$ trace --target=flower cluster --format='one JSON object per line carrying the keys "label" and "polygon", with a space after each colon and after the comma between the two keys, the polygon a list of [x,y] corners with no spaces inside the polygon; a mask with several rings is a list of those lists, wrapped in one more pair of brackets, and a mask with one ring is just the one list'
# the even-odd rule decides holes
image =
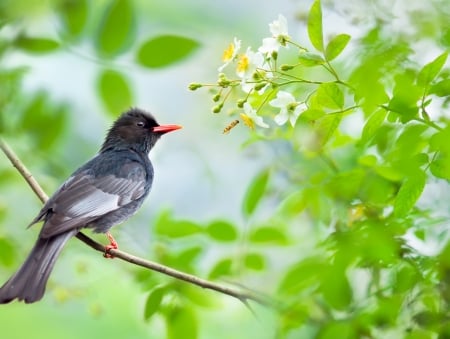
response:
{"label": "flower cluster", "polygon": [[[269,128],[269,124],[265,122],[262,116],[258,114],[258,109],[252,106],[249,99],[250,95],[254,94],[261,96],[270,88],[276,86],[274,81],[277,76],[275,65],[280,48],[289,48],[288,43],[291,39],[288,32],[287,20],[283,15],[279,15],[278,19],[269,24],[271,36],[263,39],[260,47],[255,51],[249,46],[244,53],[240,53],[242,42],[236,38],[234,40],[223,53],[222,59],[223,63],[218,69],[221,74],[219,77],[225,78],[223,73],[226,68],[230,68],[234,65],[236,74],[240,81],[222,81],[222,85],[231,86],[229,85],[239,86],[243,92],[247,94],[245,99],[241,101],[240,106],[244,109],[240,115],[241,119],[249,128],[253,129],[257,126],[264,128]],[[279,91],[274,99],[269,101],[269,105],[280,110],[278,114],[274,117],[274,121],[279,125],[284,125],[288,120],[293,127],[298,117],[305,106],[295,100],[294,96],[290,93],[285,91]]]}
{"label": "flower cluster", "polygon": [[217,103],[213,110],[214,114],[221,112],[227,100],[234,95],[238,94],[237,104],[242,122],[251,129],[259,128],[270,128],[272,120],[276,125],[282,126],[288,124],[294,128],[300,115],[308,109],[308,100],[312,94],[302,92],[303,98],[299,98],[299,83],[315,86],[312,91],[316,91],[319,82],[314,82],[303,79],[296,72],[296,68],[302,66],[301,62],[293,65],[279,64],[281,53],[291,47],[298,51],[299,58],[304,60],[304,65],[319,65],[327,60],[316,54],[308,53],[307,49],[294,42],[289,34],[287,20],[283,15],[279,15],[277,19],[269,24],[270,36],[262,39],[262,44],[257,48],[248,47],[244,50],[242,46],[242,41],[235,37],[223,53],[222,63],[218,68],[219,75],[217,83],[211,85],[191,84],[189,89],[194,90],[204,86],[213,87],[213,100]]}

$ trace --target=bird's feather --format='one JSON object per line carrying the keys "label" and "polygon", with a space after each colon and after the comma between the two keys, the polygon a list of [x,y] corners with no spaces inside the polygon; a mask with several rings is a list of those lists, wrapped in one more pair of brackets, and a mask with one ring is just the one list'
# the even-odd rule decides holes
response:
{"label": "bird's feather", "polygon": [[[45,222],[40,234],[41,237],[46,238],[77,228],[84,227],[98,218],[138,199],[145,193],[147,174],[143,164],[130,158],[124,160],[119,168],[115,162],[116,169],[114,174],[98,175],[96,171],[91,168],[75,172],[60,188],[53,197],[42,209],[35,222],[44,220]],[[101,167],[110,166],[108,157],[104,157]]]}

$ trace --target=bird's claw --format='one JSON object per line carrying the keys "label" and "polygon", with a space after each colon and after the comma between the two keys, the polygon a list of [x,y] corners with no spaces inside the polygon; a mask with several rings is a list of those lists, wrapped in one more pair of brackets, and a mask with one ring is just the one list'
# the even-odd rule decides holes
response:
{"label": "bird's claw", "polygon": [[112,249],[118,249],[118,244],[113,237],[108,231],[106,234],[107,238],[108,237],[110,244],[105,246],[105,251],[103,256],[106,258],[114,259],[114,255],[110,254],[109,251]]}

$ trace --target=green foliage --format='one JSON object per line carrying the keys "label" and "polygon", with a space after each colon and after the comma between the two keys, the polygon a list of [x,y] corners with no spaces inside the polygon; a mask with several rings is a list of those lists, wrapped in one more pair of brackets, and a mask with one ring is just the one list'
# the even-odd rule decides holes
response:
{"label": "green foliage", "polygon": [[[427,258],[414,244],[418,241],[426,243],[430,237],[444,247],[448,238],[428,225],[433,223],[433,215],[442,215],[442,220],[448,220],[448,210],[435,210],[423,193],[432,182],[447,188],[450,177],[450,122],[445,112],[450,96],[446,51],[424,65],[417,64],[407,41],[400,35],[388,35],[378,24],[359,41],[353,41],[353,49],[344,69],[333,63],[350,42],[350,35],[338,34],[325,44],[322,23],[322,9],[320,1],[314,1],[309,11],[307,26],[309,41],[316,51],[312,52],[289,36],[282,17],[271,24],[272,43],[278,43],[273,52],[266,52],[266,44],[258,48],[260,60],[248,51],[224,60],[213,95],[221,109],[215,113],[221,113],[229,102],[244,110],[240,117],[253,131],[253,140],[264,140],[280,152],[271,165],[255,176],[246,192],[243,205],[244,216],[257,220],[261,214],[265,219],[252,225],[248,237],[248,249],[243,257],[243,265],[250,271],[270,272],[270,255],[254,250],[270,246],[291,248],[292,262],[275,264],[279,275],[276,295],[283,305],[279,315],[279,330],[283,335],[296,337],[298,331],[314,330],[316,338],[373,337],[392,332],[413,337],[440,335],[448,330],[439,324],[448,316],[447,307],[450,303],[448,291],[437,286],[435,281],[448,278],[447,246],[439,258]],[[215,265],[210,278],[237,274],[236,262],[227,257]],[[277,207],[271,212],[257,208],[261,201],[274,203]],[[223,69],[235,66],[237,77]],[[283,55],[288,44],[290,49],[289,55]],[[236,41],[231,47],[238,48]]]}
{"label": "green foliage", "polygon": [[159,235],[166,236],[172,238],[177,238],[189,236],[197,233],[202,231],[201,226],[193,222],[186,220],[175,220],[169,211],[165,211],[160,214],[158,219],[155,222],[155,232]]}
{"label": "green foliage", "polygon": [[309,38],[313,46],[321,53],[324,49],[323,35],[322,22],[322,12],[321,7],[320,0],[315,0],[313,4],[310,9],[308,20],[308,32]]}
{"label": "green foliage", "polygon": [[198,330],[197,325],[198,321],[193,311],[189,308],[184,307],[182,308],[175,308],[168,313],[166,317],[167,333],[167,339],[176,339],[184,337],[189,338],[198,338]]}
{"label": "green foliage", "polygon": [[171,35],[162,35],[147,40],[141,45],[137,53],[137,62],[141,65],[148,68],[160,68],[169,66],[182,60],[188,56],[199,47],[198,42],[192,39],[184,37]]}
{"label": "green foliage", "polygon": [[134,11],[131,0],[113,0],[108,4],[101,22],[98,28],[96,40],[96,47],[100,55],[108,57],[114,57],[125,51],[135,37],[134,31],[135,19]]}
{"label": "green foliage", "polygon": [[163,298],[166,291],[164,287],[155,287],[150,293],[145,304],[144,315],[145,320],[148,320],[160,309]]}
{"label": "green foliage", "polygon": [[325,51],[326,60],[331,61],[340,55],[341,53],[345,48],[350,40],[350,35],[346,34],[340,34],[336,36],[335,36],[328,44]]}
{"label": "green foliage", "polygon": [[264,170],[259,174],[258,174],[248,188],[244,198],[243,205],[243,211],[245,216],[250,216],[254,211],[258,205],[266,189],[269,180],[269,176],[270,172],[268,170]]}
{"label": "green foliage", "polygon": [[31,53],[40,54],[53,52],[59,48],[59,43],[53,40],[45,38],[35,38],[23,36],[19,36],[14,42],[15,47],[26,52]]}
{"label": "green foliage", "polygon": [[80,37],[84,30],[87,22],[88,16],[88,5],[87,0],[65,0],[60,2],[60,13],[62,21],[63,21],[66,33],[70,38],[76,38]]}
{"label": "green foliage", "polygon": [[126,77],[119,72],[112,70],[103,70],[99,76],[98,83],[98,89],[103,103],[108,111],[113,115],[117,115],[117,112],[121,112],[133,106],[133,94],[128,81]]}
{"label": "green foliage", "polygon": [[206,230],[210,237],[218,241],[227,242],[231,242],[236,240],[237,238],[237,234],[236,230],[232,224],[226,221],[222,220],[218,220],[213,222],[208,225]]}
{"label": "green foliage", "polygon": [[394,206],[394,213],[396,217],[404,217],[415,205],[418,199],[421,195],[426,183],[426,177],[425,173],[421,171],[417,171],[417,173],[407,177],[400,187],[400,188],[397,194]]}

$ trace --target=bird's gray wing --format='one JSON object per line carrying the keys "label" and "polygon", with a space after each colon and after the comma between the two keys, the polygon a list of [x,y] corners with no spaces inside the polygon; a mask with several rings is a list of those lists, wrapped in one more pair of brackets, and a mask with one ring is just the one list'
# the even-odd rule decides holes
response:
{"label": "bird's gray wing", "polygon": [[74,175],[67,180],[43,208],[40,214],[34,222],[44,220],[45,222],[40,234],[42,238],[50,237],[67,231],[73,229],[81,228],[98,218],[123,206],[141,197],[145,193],[146,173],[144,168],[139,162],[131,161],[122,165],[120,172],[123,176],[111,174],[100,176],[94,176],[89,170],[83,171]]}

